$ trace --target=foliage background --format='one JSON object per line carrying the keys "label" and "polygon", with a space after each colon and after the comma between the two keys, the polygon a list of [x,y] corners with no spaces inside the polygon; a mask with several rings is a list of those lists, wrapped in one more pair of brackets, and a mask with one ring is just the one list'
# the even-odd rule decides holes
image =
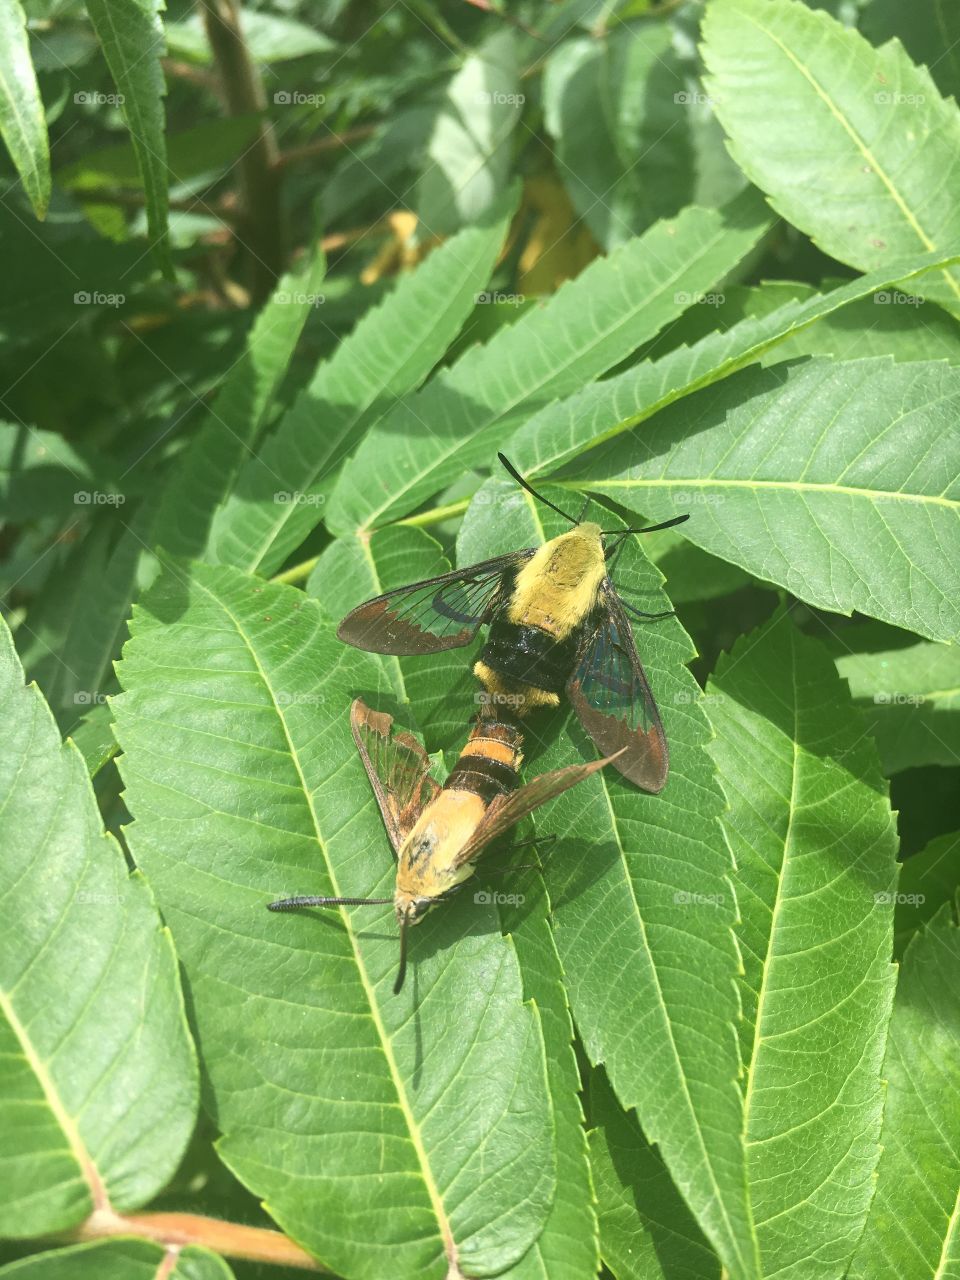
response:
{"label": "foliage background", "polygon": [[[958,940],[960,316],[960,18],[937,0],[645,0],[506,4],[352,3],[0,0],[0,227],[5,287],[0,304],[0,701],[5,729],[0,757],[0,1275],[63,1278],[340,1275],[660,1280],[718,1277],[877,1280],[960,1275],[960,944]],[[333,633],[344,611],[378,591],[556,535],[564,525],[498,472],[498,448],[562,504],[619,528],[690,511],[684,527],[626,543],[615,577],[628,602],[677,616],[634,629],[670,738],[672,778],[660,798],[599,775],[540,811],[530,829],[559,836],[543,868],[477,872],[486,901],[455,900],[417,929],[408,988],[392,997],[397,939],[389,910],[276,918],[263,905],[291,892],[389,894],[394,868],[347,726],[347,705],[359,693],[420,734],[441,768],[458,751],[474,702],[469,652],[397,661],[345,650]],[[565,710],[529,725],[527,776],[592,753]]]}

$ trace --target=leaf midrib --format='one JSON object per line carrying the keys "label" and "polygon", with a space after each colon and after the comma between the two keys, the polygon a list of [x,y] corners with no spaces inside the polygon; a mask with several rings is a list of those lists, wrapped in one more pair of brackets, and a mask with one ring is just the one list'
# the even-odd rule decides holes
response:
{"label": "leaf midrib", "polygon": [[[438,1224],[441,1242],[454,1275],[457,1268],[457,1248],[439,1189],[434,1180],[420,1130],[410,1105],[396,1059],[375,998],[375,990],[354,933],[349,913],[342,906],[339,910],[354,957],[356,967],[401,1109],[420,1168],[424,1183]],[[309,810],[317,842],[322,852],[335,896],[343,896],[321,829],[311,790],[308,786],[282,707],[275,699],[272,683],[268,678],[251,639],[241,621],[225,602],[211,592],[203,583],[196,581],[197,585],[217,608],[221,609],[230,619],[247,649],[278,716]]]}
{"label": "leaf midrib", "polygon": [[608,488],[645,488],[649,489],[692,488],[726,488],[750,490],[784,490],[791,492],[833,493],[860,498],[870,501],[885,499],[912,503],[942,506],[950,510],[960,511],[960,500],[947,498],[942,495],[928,495],[841,485],[833,482],[790,481],[709,477],[670,477],[669,478],[631,479],[610,478],[569,481],[558,480],[552,482],[562,487],[576,489],[593,486]]}
{"label": "leaf midrib", "polygon": [[[645,953],[648,957],[656,988],[658,1002],[689,1115],[693,1121],[693,1127],[719,1210],[727,1227],[728,1238],[742,1264],[744,1260],[708,1153],[703,1138],[702,1130],[689,1091],[685,1074],[674,1036],[672,1023],[661,985],[659,972],[656,965],[628,866],[617,820],[607,782],[601,770],[600,775],[602,788],[626,883],[628,887]],[[758,1243],[752,1231],[751,1236],[754,1247],[754,1274],[760,1275],[760,1261]],[[749,1201],[749,1185],[747,1184],[747,1207],[752,1227],[752,1211]]]}
{"label": "leaf midrib", "polygon": [[[416,474],[393,491],[389,499],[368,514],[360,529],[365,532],[371,531],[376,520],[393,506],[418,483],[433,472],[462,448],[465,438],[460,434],[451,447],[432,459],[427,469]],[[645,296],[642,306],[638,303],[630,312],[631,319],[663,294],[688,271],[693,263],[703,258],[724,239],[727,229],[723,226],[690,257],[685,259],[675,272]],[[532,398],[569,366],[566,362],[563,366],[554,365],[549,374],[508,403],[501,404],[493,415],[482,425],[472,429],[474,434],[486,430],[506,414]],[[618,319],[587,343],[578,345],[569,362],[579,360],[600,345],[626,323],[623,314],[619,312]],[[480,349],[488,359],[492,343]],[[403,398],[402,403],[409,408],[407,400]],[[431,382],[427,389],[436,383]]]}
{"label": "leaf midrib", "polygon": [[[774,43],[805,78],[846,132],[881,180],[909,225],[927,250],[934,251],[938,246],[927,234],[866,142],[860,136],[837,105],[809,70],[776,35],[750,14],[741,10],[743,16]],[[951,274],[943,267],[942,274],[954,292],[960,298],[960,286]]]}

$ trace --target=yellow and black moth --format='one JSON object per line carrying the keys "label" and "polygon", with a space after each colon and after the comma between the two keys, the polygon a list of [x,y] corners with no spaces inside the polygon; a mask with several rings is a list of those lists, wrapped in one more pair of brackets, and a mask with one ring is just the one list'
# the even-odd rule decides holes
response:
{"label": "yellow and black moth", "polygon": [[473,873],[475,860],[484,848],[535,809],[606,765],[606,758],[547,772],[520,787],[518,770],[522,759],[522,730],[509,720],[481,713],[454,767],[442,787],[431,775],[430,760],[420,743],[407,731],[394,732],[391,715],[371,710],[358,698],[351,706],[351,729],[398,860],[394,898],[291,897],[268,904],[272,911],[286,911],[316,906],[394,905],[400,932],[401,954],[395,992],[399,992],[405,976],[407,928],[420,920],[429,908],[454,893]]}
{"label": "yellow and black moth", "polygon": [[[530,547],[385,593],[358,606],[343,619],[337,631],[341,640],[366,651],[403,656],[433,653],[469,644],[483,623],[490,631],[473,670],[493,702],[512,706],[520,716],[538,707],[557,705],[564,691],[596,746],[608,756],[616,754],[615,767],[627,778],[652,793],[662,790],[668,775],[668,748],[656,703],[637,654],[625,605],[607,574],[607,561],[627,534],[651,532],[681,523],[685,515],[642,529],[607,532],[597,524],[577,520],[534,491],[500,453],[499,460],[524,488],[575,526],[539,547]],[[646,618],[667,616],[630,609],[635,615]]]}

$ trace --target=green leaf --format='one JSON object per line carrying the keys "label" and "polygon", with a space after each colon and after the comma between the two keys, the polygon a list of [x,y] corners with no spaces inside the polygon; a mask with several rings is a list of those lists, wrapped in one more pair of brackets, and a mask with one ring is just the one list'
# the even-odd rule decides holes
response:
{"label": "green leaf", "polygon": [[[427,376],[465,320],[490,276],[516,202],[514,192],[480,225],[467,229],[440,246],[377,307],[367,313],[330,359],[319,366],[311,382],[252,459],[242,468],[232,493],[214,519],[209,548],[213,559],[269,575],[321,520],[332,473],[363,433],[386,414],[396,398],[413,389]],[[387,474],[377,468],[377,488]]]}
{"label": "green leaf", "polygon": [[635,1115],[624,1113],[603,1073],[596,1069],[589,1078],[590,1133],[589,1144],[593,1179],[598,1201],[602,1255],[605,1266],[619,1280],[720,1280],[720,1263],[707,1244],[655,1150],[646,1142]]}
{"label": "green leaf", "polygon": [[549,923],[550,903],[542,874],[534,868],[512,877],[504,895],[508,902],[500,908],[501,924],[516,946],[525,997],[534,1001],[541,1015],[547,1059],[548,1082],[553,1103],[556,1132],[558,1180],[556,1198],[539,1240],[516,1266],[504,1274],[511,1280],[593,1280],[598,1266],[597,1218],[580,1097],[580,1075],[572,1044],[573,1032],[571,1015],[563,985],[563,972]]}
{"label": "green leaf", "polygon": [[0,422],[0,516],[14,524],[51,515],[75,514],[74,497],[78,490],[89,490],[94,484],[92,464],[67,441],[54,432],[42,431],[23,424]]}
{"label": "green leaf", "polygon": [[[960,647],[921,641],[903,648],[846,654],[835,661],[839,672],[849,682],[851,694],[863,707],[870,730],[878,745],[887,776],[907,768],[931,764],[954,766],[960,763]],[[845,633],[844,638],[856,648],[856,640]]]}
{"label": "green leaf", "polygon": [[171,1178],[193,1129],[197,1103],[196,1062],[185,1020],[175,954],[142,875],[129,873],[120,848],[103,829],[84,762],[72,743],[61,745],[59,730],[35,687],[26,687],[8,630],[0,621],[0,713],[4,726],[4,748],[0,763],[0,846],[3,850],[0,953],[0,1126],[11,1139],[0,1172],[0,1235],[21,1239],[66,1229],[82,1221],[94,1209],[133,1210],[149,1200]]}
{"label": "green leaf", "polygon": [[[671,773],[662,796],[646,795],[608,769],[543,808],[537,829],[559,836],[546,868],[556,942],[575,1022],[591,1062],[602,1062],[623,1107],[636,1108],[649,1141],[656,1144],[679,1190],[732,1276],[758,1277],[741,1146],[742,1101],[738,1088],[736,975],[739,962],[732,929],[736,912],[729,880],[732,864],[719,822],[722,799],[707,749],[709,726],[697,703],[699,689],[685,665],[695,653],[679,622],[673,617],[637,629],[636,640],[663,718],[670,747]],[[491,497],[468,508],[457,554],[461,563],[554,536],[568,527],[558,516],[522,501],[510,520]],[[576,722],[555,717],[528,722],[526,771],[537,773],[594,755],[594,749]],[[651,612],[668,607],[658,573],[643,558],[636,539],[630,538],[617,558],[616,586],[627,601]],[[603,508],[595,516],[610,530],[624,525]],[[562,502],[570,496],[547,487],[546,496]],[[709,901],[705,907],[687,905],[693,893]]]}
{"label": "green leaf", "polygon": [[30,678],[37,681],[62,727],[70,729],[89,707],[102,704],[115,687],[111,662],[118,656],[137,583],[137,572],[144,546],[142,532],[123,526],[116,507],[99,521],[50,578],[46,589],[33,600],[18,638],[21,658]]}
{"label": "green leaf", "polygon": [[620,26],[598,38],[580,38],[562,43],[547,63],[543,89],[546,126],[555,140],[559,173],[574,206],[600,244],[608,250],[641,232],[659,217],[671,216],[693,199],[693,154],[680,58],[673,46],[673,31],[667,22],[650,21]]}
{"label": "green leaf", "polygon": [[25,190],[38,218],[44,219],[50,197],[50,156],[45,114],[30,53],[25,14],[18,0],[0,0],[0,132],[19,173]]}
{"label": "green leaf", "polygon": [[797,631],[782,608],[760,631],[742,637],[709,680],[705,700],[716,736],[711,748],[729,805],[724,822],[735,860],[743,967],[740,1039],[744,1070],[744,1129],[749,1193],[764,1275],[786,1274],[818,1280],[840,1279],[862,1229],[872,1195],[883,1100],[880,1074],[895,973],[890,961],[897,844],[896,827],[873,746],[824,648]]}
{"label": "green leaf", "polygon": [[70,736],[81,755],[92,780],[100,770],[116,753],[117,749],[112,727],[113,723],[110,707],[104,703],[97,706],[77,725],[70,731]]}
{"label": "green leaf", "polygon": [[[772,310],[761,308],[759,314],[749,315],[728,328],[712,329],[691,346],[678,346],[658,360],[641,362],[623,373],[577,390],[571,397],[546,406],[515,433],[506,450],[511,459],[524,473],[548,474],[589,448],[628,432],[660,410],[699,389],[709,387],[772,352],[779,359],[779,345],[806,333],[816,333],[824,320],[855,300],[888,296],[891,283],[925,272],[929,261],[943,260],[944,255],[926,255],[923,265],[903,263],[871,273],[827,293],[789,301]],[[685,303],[724,301],[724,295],[684,294]]]}
{"label": "green leaf", "polygon": [[164,274],[173,279],[173,268],[170,260],[167,227],[168,205],[166,149],[163,100],[165,85],[160,60],[164,45],[160,14],[165,0],[87,0],[87,13],[96,32],[122,102],[121,110],[129,129],[145,192],[149,236],[156,259]]}
{"label": "green leaf", "polygon": [[921,925],[932,918],[946,903],[954,907],[960,885],[960,832],[953,831],[935,838],[920,852],[907,858],[902,864],[897,890],[895,917],[895,955],[899,958]]}
{"label": "green leaf", "polygon": [[190,1245],[174,1253],[146,1240],[126,1239],[92,1242],[33,1255],[0,1268],[0,1277],[10,1277],[14,1280],[155,1280],[161,1276],[166,1280],[232,1280],[233,1272],[223,1259],[206,1249]]}
{"label": "green leaf", "polygon": [[952,1277],[960,1268],[960,1067],[957,1050],[960,1033],[960,932],[946,907],[913,940],[905,953],[892,1016],[884,1071],[887,1087],[876,1190],[867,1226],[848,1274],[850,1280],[872,1280],[886,1274],[905,1280]]}
{"label": "green leaf", "polygon": [[126,831],[134,856],[152,878],[187,972],[226,1163],[266,1205],[285,1231],[348,1280],[382,1277],[386,1248],[391,1276],[442,1280],[454,1260],[467,1275],[494,1275],[521,1257],[540,1235],[554,1197],[553,1123],[539,1017],[523,996],[516,952],[497,927],[496,912],[463,896],[419,924],[411,943],[411,971],[401,996],[391,994],[397,963],[396,929],[390,907],[278,916],[264,910],[270,900],[306,891],[380,897],[392,891],[394,860],[347,722],[351,697],[361,694],[376,705],[386,682],[374,657],[340,645],[316,602],[290,587],[264,583],[227,567],[197,565],[189,579],[172,565],[138,605],[118,674],[126,692],[114,702],[126,801],[135,820]]}
{"label": "green leaf", "polygon": [[953,640],[960,629],[960,440],[955,424],[960,401],[960,371],[940,363],[897,365],[888,360],[817,361],[742,372],[717,387],[665,410],[638,437],[610,442],[581,467],[576,483],[613,497],[629,509],[657,519],[691,511],[684,533],[696,544],[819,607],[846,614],[855,609],[934,639]]}
{"label": "green leaf", "polygon": [[483,216],[507,185],[512,156],[510,137],[519,120],[525,98],[520,89],[515,35],[505,27],[487,39],[478,51],[467,58],[451,81],[427,143],[424,169],[412,198],[427,235],[447,235]]}
{"label": "green leaf", "polygon": [[338,533],[371,528],[408,513],[473,465],[488,465],[507,434],[549,400],[573,393],[617,364],[686,308],[688,295],[708,289],[736,265],[767,229],[768,222],[755,194],[750,191],[723,210],[687,209],[670,222],[659,223],[609,256],[591,263],[578,277],[481,347],[470,350],[452,368],[442,370],[419,394],[407,396],[367,437],[344,469],[327,511],[328,526]]}
{"label": "green leaf", "polygon": [[[336,48],[335,42],[321,32],[288,16],[258,12],[251,9],[244,9],[242,16],[242,33],[251,56],[256,62],[271,63],[288,61],[307,55],[328,52]],[[171,55],[209,64],[213,59],[202,16],[195,13],[184,21],[166,24],[165,31],[167,47]]]}
{"label": "green leaf", "polygon": [[[736,160],[749,178],[767,194],[774,208],[835,258],[864,271],[913,254],[953,248],[960,242],[960,205],[951,197],[960,147],[960,116],[955,102],[942,98],[927,69],[914,67],[897,40],[875,50],[859,33],[795,0],[717,0],[705,10],[702,53],[709,72],[705,83]],[[921,291],[960,317],[960,270],[955,265],[924,278]]]}
{"label": "green leaf", "polygon": [[251,458],[266,415],[286,373],[309,314],[323,296],[320,291],[326,269],[322,254],[312,258],[297,272],[284,276],[252,326],[244,353],[227,373],[204,423],[179,460],[173,478],[165,485],[153,531],[153,542],[170,553],[183,556],[200,555],[206,548],[215,511],[228,495],[243,464]]}
{"label": "green leaf", "polygon": [[913,61],[927,67],[944,96],[956,97],[960,91],[960,9],[941,0],[914,0],[909,9],[909,20],[905,22],[905,12],[898,0],[868,0],[859,17],[857,24],[872,44],[879,45],[899,36]]}

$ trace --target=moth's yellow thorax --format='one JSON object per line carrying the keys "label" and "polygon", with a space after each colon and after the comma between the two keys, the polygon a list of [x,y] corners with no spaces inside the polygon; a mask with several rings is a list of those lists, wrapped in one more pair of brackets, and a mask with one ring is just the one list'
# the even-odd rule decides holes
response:
{"label": "moth's yellow thorax", "polygon": [[443,789],[425,810],[405,841],[399,853],[396,886],[396,900],[437,896],[472,874],[472,866],[454,866],[456,857],[477,828],[486,810],[483,800],[472,792]]}
{"label": "moth's yellow thorax", "polygon": [[605,562],[599,524],[585,523],[543,545],[518,574],[508,611],[508,621],[520,625],[535,626],[563,640],[592,608],[605,575]]}

